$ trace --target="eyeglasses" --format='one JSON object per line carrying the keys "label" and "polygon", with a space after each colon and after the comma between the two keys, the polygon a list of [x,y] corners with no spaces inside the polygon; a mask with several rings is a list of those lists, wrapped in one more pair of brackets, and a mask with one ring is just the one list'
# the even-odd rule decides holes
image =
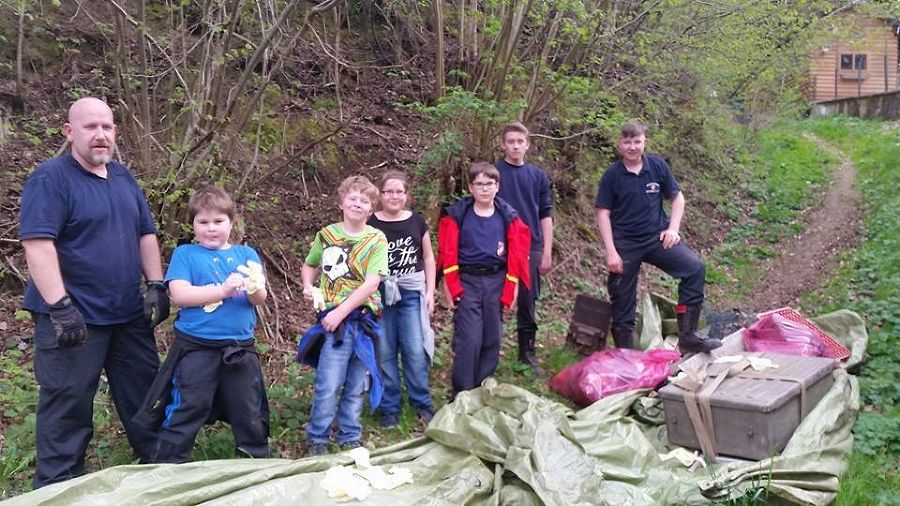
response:
{"label": "eyeglasses", "polygon": [[401,196],[405,194],[407,192],[404,190],[383,190],[381,193],[385,195],[392,196]]}
{"label": "eyeglasses", "polygon": [[494,181],[488,181],[486,182],[472,182],[471,185],[474,186],[479,189],[489,189],[494,187],[497,183]]}

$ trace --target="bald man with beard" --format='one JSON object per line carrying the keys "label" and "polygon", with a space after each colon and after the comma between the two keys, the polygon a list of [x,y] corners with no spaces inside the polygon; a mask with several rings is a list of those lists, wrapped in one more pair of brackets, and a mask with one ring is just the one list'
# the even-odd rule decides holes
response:
{"label": "bald man with beard", "polygon": [[[33,483],[35,488],[83,475],[85,450],[93,434],[93,402],[101,372],[105,371],[113,401],[137,457],[144,460],[155,437],[130,422],[155,376],[159,362],[152,328],[168,317],[169,303],[164,285],[155,223],[145,198],[134,176],[124,165],[114,160],[116,129],[111,108],[98,98],[82,98],[71,105],[63,128],[71,150],[67,154],[40,164],[26,180],[21,198],[20,237],[31,277],[26,288],[23,307],[31,312],[35,327],[34,373],[40,387],[36,421],[37,461]],[[146,295],[142,295],[142,274],[146,280]]]}

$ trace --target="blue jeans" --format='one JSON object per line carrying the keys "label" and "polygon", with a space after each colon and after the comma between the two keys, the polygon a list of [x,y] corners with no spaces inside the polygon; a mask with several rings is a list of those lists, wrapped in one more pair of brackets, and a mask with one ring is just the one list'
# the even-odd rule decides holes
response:
{"label": "blue jeans", "polygon": [[382,316],[383,338],[378,340],[377,345],[379,358],[384,376],[385,390],[380,409],[384,413],[392,414],[399,413],[401,406],[401,385],[398,358],[398,351],[401,357],[403,373],[411,406],[417,409],[430,408],[433,403],[429,389],[429,360],[424,348],[420,311],[421,303],[419,292],[400,289],[402,299],[393,305],[384,307]]}
{"label": "blue jeans", "polygon": [[336,415],[338,424],[337,444],[341,444],[360,440],[362,432],[360,418],[364,402],[365,384],[367,369],[365,365],[353,352],[353,340],[346,339],[335,347],[335,334],[328,333],[322,346],[317,369],[313,402],[310,419],[306,429],[308,441],[326,443],[330,440],[333,423]]}

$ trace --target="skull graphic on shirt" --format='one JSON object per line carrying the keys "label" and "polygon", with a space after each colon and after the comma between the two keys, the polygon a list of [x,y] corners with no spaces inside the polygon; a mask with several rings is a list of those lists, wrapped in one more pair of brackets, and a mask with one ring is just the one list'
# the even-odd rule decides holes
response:
{"label": "skull graphic on shirt", "polygon": [[350,272],[350,267],[348,262],[350,246],[331,245],[323,249],[321,263],[323,272],[332,283],[342,277],[347,277]]}

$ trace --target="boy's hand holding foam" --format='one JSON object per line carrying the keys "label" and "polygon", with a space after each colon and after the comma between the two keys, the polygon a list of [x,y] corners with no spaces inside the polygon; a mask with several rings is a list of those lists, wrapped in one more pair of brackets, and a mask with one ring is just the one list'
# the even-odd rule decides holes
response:
{"label": "boy's hand holding foam", "polygon": [[265,287],[266,283],[266,279],[263,270],[262,265],[252,260],[248,260],[246,265],[240,265],[237,267],[237,271],[245,276],[244,287],[247,293],[251,295]]}
{"label": "boy's hand holding foam", "polygon": [[315,311],[324,311],[327,307],[325,303],[324,296],[320,288],[316,287],[312,287],[313,307]]}
{"label": "boy's hand holding foam", "polygon": [[321,289],[312,285],[305,285],[303,293],[305,298],[312,301],[314,310],[318,312],[323,311],[327,308]]}

